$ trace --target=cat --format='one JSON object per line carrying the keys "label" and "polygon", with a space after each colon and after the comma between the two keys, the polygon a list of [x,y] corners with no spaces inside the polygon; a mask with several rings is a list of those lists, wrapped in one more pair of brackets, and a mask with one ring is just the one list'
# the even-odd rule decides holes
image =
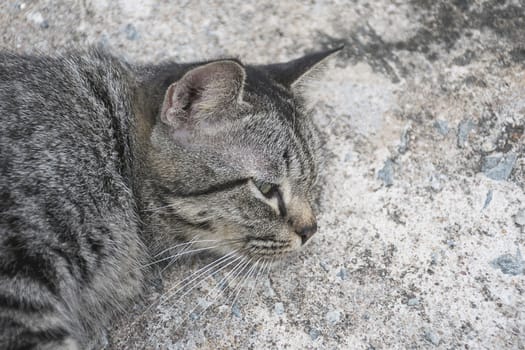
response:
{"label": "cat", "polygon": [[94,49],[52,57],[0,53],[0,164],[0,349],[89,349],[99,347],[112,319],[121,314],[144,290],[148,276],[144,266],[156,256],[181,242],[193,242],[196,247],[213,247],[213,253],[242,258],[251,263],[278,258],[305,245],[318,228],[312,207],[313,186],[317,177],[319,137],[310,115],[305,109],[304,85],[321,62],[342,48],[313,53],[286,63],[247,66],[236,59],[222,59],[188,64],[168,63],[152,65],[134,65],[117,58],[105,51]]}

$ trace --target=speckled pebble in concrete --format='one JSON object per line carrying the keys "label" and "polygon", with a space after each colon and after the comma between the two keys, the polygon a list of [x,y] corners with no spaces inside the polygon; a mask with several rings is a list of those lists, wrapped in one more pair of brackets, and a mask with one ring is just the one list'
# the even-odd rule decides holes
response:
{"label": "speckled pebble in concrete", "polygon": [[315,341],[320,335],[320,334],[319,330],[315,329],[311,329],[309,333],[309,335],[312,341]]}
{"label": "speckled pebble in concrete", "polygon": [[234,304],[231,309],[232,315],[233,315],[238,318],[241,318],[241,312],[238,304]]}
{"label": "speckled pebble in concrete", "polygon": [[505,180],[509,177],[511,173],[517,158],[516,154],[512,152],[507,153],[509,154],[500,154],[500,153],[491,155],[484,158],[481,170],[488,177],[494,180]]}
{"label": "speckled pebble in concrete", "polygon": [[425,330],[424,337],[425,339],[433,345],[437,346],[440,342],[440,338],[439,337],[434,331],[430,330]]}
{"label": "speckled pebble in concrete", "polygon": [[334,310],[327,312],[325,316],[326,320],[329,323],[327,324],[333,325],[337,324],[340,320],[341,318],[341,312],[338,310]]}
{"label": "speckled pebble in concrete", "polygon": [[449,130],[448,122],[444,120],[437,120],[434,122],[434,126],[439,133],[444,136],[445,136],[448,134]]}
{"label": "speckled pebble in concrete", "polygon": [[337,275],[341,280],[345,280],[349,277],[349,273],[347,269],[345,268],[341,268],[337,274]]}
{"label": "speckled pebble in concrete", "polygon": [[525,262],[522,257],[521,253],[518,248],[515,255],[509,254],[505,254],[500,256],[496,259],[491,262],[494,267],[499,269],[505,274],[516,276],[517,275],[525,274]]}
{"label": "speckled pebble in concrete", "polygon": [[383,181],[384,185],[387,186],[392,186],[394,183],[394,164],[392,160],[388,158],[385,162],[383,167],[379,170],[378,174],[378,178]]}
{"label": "speckled pebble in concrete", "polygon": [[462,148],[465,147],[468,140],[469,133],[471,132],[475,125],[471,119],[465,119],[460,122],[458,126],[457,137],[457,145]]}
{"label": "speckled pebble in concrete", "polygon": [[520,209],[514,216],[514,220],[517,225],[521,226],[525,226],[525,209]]}
{"label": "speckled pebble in concrete", "polygon": [[415,297],[414,298],[410,298],[407,302],[407,305],[410,306],[417,306],[420,302],[419,298]]}
{"label": "speckled pebble in concrete", "polygon": [[283,315],[285,311],[283,303],[279,302],[274,305],[274,310],[277,315]]}
{"label": "speckled pebble in concrete", "polygon": [[325,272],[329,272],[330,271],[330,267],[329,266],[325,261],[321,261],[320,263],[319,261],[319,265]]}
{"label": "speckled pebble in concrete", "polygon": [[483,205],[483,209],[486,209],[490,204],[493,198],[493,191],[491,190],[489,190],[486,195],[486,197]]}

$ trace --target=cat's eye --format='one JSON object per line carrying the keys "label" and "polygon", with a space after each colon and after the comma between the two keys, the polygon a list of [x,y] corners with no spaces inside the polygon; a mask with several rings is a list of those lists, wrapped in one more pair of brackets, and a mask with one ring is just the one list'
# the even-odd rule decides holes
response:
{"label": "cat's eye", "polygon": [[277,199],[278,209],[281,216],[285,217],[287,212],[286,209],[281,192],[278,185],[273,183],[252,179],[253,182],[258,189],[265,197],[269,199],[273,198]]}
{"label": "cat's eye", "polygon": [[253,180],[253,181],[255,185],[262,194],[266,197],[270,197],[275,193],[277,192],[277,185],[272,183],[267,182],[258,180]]}

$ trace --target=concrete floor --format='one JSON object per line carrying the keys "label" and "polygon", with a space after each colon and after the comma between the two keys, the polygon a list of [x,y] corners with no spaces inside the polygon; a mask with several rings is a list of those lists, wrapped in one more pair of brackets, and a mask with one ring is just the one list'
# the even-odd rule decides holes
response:
{"label": "concrete floor", "polygon": [[[210,278],[185,296],[178,296],[144,311],[139,306],[109,334],[108,349],[211,349],[226,348],[355,349],[458,348],[481,349],[525,349],[525,336],[525,204],[525,4],[521,1],[334,1],[174,1],[146,0],[18,1],[4,0],[0,5],[0,44],[18,52],[56,52],[72,46],[102,45],[131,60],[155,62],[166,59],[189,61],[233,55],[253,64],[292,59],[308,51],[345,43],[345,52],[330,62],[325,73],[312,88],[316,119],[327,141],[319,219],[320,231],[307,248],[259,278],[251,296],[252,278],[232,307],[231,287],[201,314],[200,310],[208,305],[207,295],[218,283]],[[164,273],[164,290],[205,264],[207,258],[186,261]],[[146,301],[158,300],[159,291],[152,290]]]}

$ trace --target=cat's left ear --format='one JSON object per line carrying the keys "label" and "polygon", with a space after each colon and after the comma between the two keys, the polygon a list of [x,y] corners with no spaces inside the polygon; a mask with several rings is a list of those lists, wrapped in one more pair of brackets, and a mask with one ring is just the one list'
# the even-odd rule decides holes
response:
{"label": "cat's left ear", "polygon": [[295,90],[299,88],[304,82],[312,78],[319,67],[326,59],[342,50],[344,46],[341,46],[336,48],[312,53],[285,63],[271,64],[263,67],[266,71],[274,80],[288,88]]}
{"label": "cat's left ear", "polygon": [[241,105],[246,73],[244,67],[235,60],[221,60],[198,66],[185,73],[182,78],[170,85],[166,92],[161,112],[161,121],[177,129],[189,130],[205,122],[212,125],[229,114],[228,112],[233,111]]}

